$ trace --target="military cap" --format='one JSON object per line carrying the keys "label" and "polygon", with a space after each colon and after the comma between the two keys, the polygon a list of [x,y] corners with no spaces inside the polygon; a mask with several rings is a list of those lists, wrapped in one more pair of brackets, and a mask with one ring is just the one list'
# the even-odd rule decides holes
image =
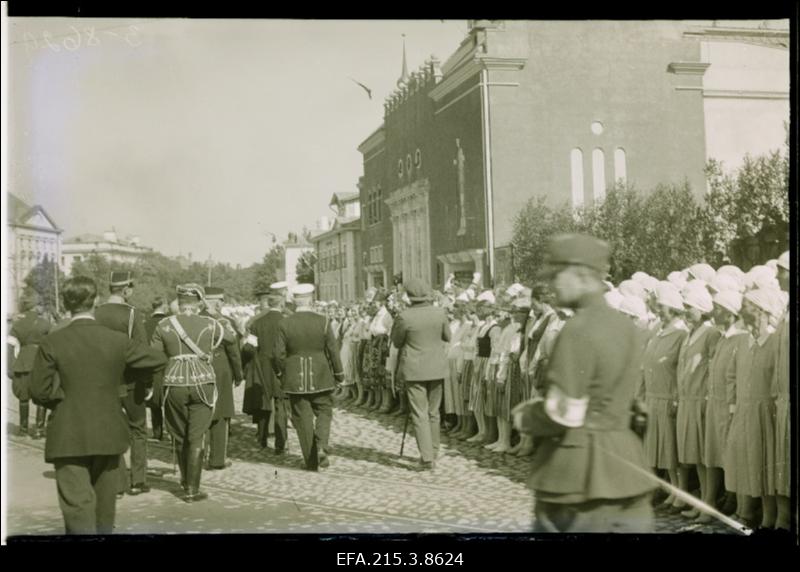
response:
{"label": "military cap", "polygon": [[307,296],[313,294],[315,287],[311,284],[298,284],[291,289],[292,294],[296,296]]}
{"label": "military cap", "polygon": [[270,290],[274,292],[275,291],[282,291],[290,289],[289,288],[289,284],[284,281],[280,281],[270,284]]}
{"label": "military cap", "polygon": [[209,300],[224,300],[224,288],[209,286],[205,288],[205,298]]}
{"label": "military cap", "polygon": [[179,298],[193,298],[199,300],[203,299],[205,294],[203,286],[195,283],[187,283],[176,286],[176,292]]}
{"label": "military cap", "polygon": [[723,290],[714,295],[712,301],[735,315],[739,315],[742,304],[743,296],[740,292],[733,290]]}
{"label": "military cap", "polygon": [[588,267],[606,276],[610,268],[610,251],[609,246],[606,242],[591,236],[580,234],[571,234],[567,233],[554,236],[549,243],[546,256],[546,265],[541,272],[541,276],[552,276],[564,266],[577,265]]}
{"label": "military cap", "polygon": [[109,285],[114,287],[129,286],[133,286],[132,272],[120,272],[111,272],[110,278]]}
{"label": "military cap", "polygon": [[777,260],[777,266],[786,270],[789,271],[790,269],[789,251],[784,251]]}

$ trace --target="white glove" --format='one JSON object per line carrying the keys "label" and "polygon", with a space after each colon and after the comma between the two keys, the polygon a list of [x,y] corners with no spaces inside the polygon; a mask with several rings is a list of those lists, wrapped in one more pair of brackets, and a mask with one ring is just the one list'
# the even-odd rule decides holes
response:
{"label": "white glove", "polygon": [[245,342],[255,347],[258,347],[258,339],[255,335],[249,334],[248,335]]}

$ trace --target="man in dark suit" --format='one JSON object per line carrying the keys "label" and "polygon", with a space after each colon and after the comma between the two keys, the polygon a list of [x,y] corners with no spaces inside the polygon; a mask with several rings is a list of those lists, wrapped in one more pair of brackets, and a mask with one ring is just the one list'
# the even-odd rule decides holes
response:
{"label": "man in dark suit", "polygon": [[[153,380],[153,384],[152,388],[153,392],[152,398],[146,401],[146,406],[150,409],[152,421],[153,438],[159,441],[163,439],[164,435],[163,428],[163,414],[162,410],[163,402],[163,380],[160,375],[156,375]],[[153,311],[150,317],[146,319],[144,324],[147,341],[151,340],[158,323],[169,315],[169,310],[168,305],[165,299],[161,297],[157,297],[152,304]]]}
{"label": "man in dark suit", "polygon": [[430,305],[430,287],[420,279],[410,279],[403,286],[412,305],[398,316],[392,331],[392,342],[399,351],[398,375],[402,375],[405,381],[411,417],[421,458],[422,470],[433,470],[440,445],[440,407],[442,400],[444,379],[448,372],[447,349],[445,343],[450,340],[449,325],[445,309]]}
{"label": "man in dark suit", "polygon": [[[124,384],[121,388],[122,405],[128,419],[131,435],[130,476],[126,468],[124,458],[121,462],[120,476],[121,480],[119,492],[128,492],[131,496],[149,492],[151,488],[146,484],[147,462],[147,430],[145,396],[145,386],[153,383],[151,378],[141,372],[129,371],[125,375]],[[147,345],[148,340],[141,313],[128,302],[133,293],[134,283],[130,272],[112,272],[110,280],[110,295],[106,303],[99,305],[95,311],[95,317],[98,323],[116,331],[124,333],[135,342]]]}
{"label": "man in dark suit", "polygon": [[216,319],[222,326],[225,333],[222,344],[214,350],[212,364],[215,372],[218,395],[209,431],[209,445],[208,470],[220,470],[228,467],[232,464],[226,460],[228,436],[231,418],[235,415],[233,393],[233,385],[239,386],[243,379],[242,365],[238,335],[229,319],[221,314],[221,307],[224,300],[224,289],[208,285],[205,289],[205,300],[206,310],[200,314]]}
{"label": "man in dark suit", "polygon": [[[51,331],[52,325],[50,321],[44,317],[44,308],[40,303],[29,301],[24,304],[24,312],[13,324],[10,330],[8,342],[14,349],[16,353],[14,361],[9,360],[9,376],[12,380],[12,391],[19,401],[19,412],[20,416],[19,435],[28,435],[29,406],[30,396],[29,388],[30,377],[35,357],[41,340]],[[36,427],[30,435],[34,440],[42,437],[44,432],[46,411],[43,407],[36,407]]]}
{"label": "man in dark suit", "polygon": [[259,301],[262,310],[248,326],[248,336],[242,352],[252,356],[259,364],[252,363],[252,371],[257,374],[251,376],[251,381],[246,388],[243,408],[244,412],[251,415],[258,428],[257,436],[262,448],[266,448],[270,419],[274,411],[275,454],[285,453],[288,425],[288,399],[281,389],[277,374],[277,368],[274,358],[275,343],[277,338],[279,325],[284,318],[285,296],[278,290],[269,289],[258,293]]}
{"label": "man in dark suit", "polygon": [[58,495],[67,534],[110,534],[113,529],[115,513],[118,463],[130,443],[129,426],[119,401],[119,387],[126,369],[153,371],[164,367],[166,359],[163,354],[133,340],[124,334],[110,330],[97,322],[91,313],[97,303],[97,289],[93,281],[85,277],[77,277],[66,281],[62,290],[65,308],[72,313],[72,324],[43,338],[36,356],[31,377],[31,395],[35,402],[55,410],[47,429],[44,460],[55,465]]}
{"label": "man in dark suit", "polygon": [[309,284],[301,284],[292,289],[297,311],[279,323],[274,356],[281,379],[281,388],[289,397],[293,425],[297,432],[306,468],[313,471],[330,466],[327,452],[333,405],[332,393],[336,384],[344,380],[344,374],[339,355],[339,348],[327,317],[314,313],[312,307],[314,287]]}

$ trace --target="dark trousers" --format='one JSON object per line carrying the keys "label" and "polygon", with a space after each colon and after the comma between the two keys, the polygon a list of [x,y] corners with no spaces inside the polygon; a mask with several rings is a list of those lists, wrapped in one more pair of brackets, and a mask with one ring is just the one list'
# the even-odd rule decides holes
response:
{"label": "dark trousers", "polygon": [[535,516],[534,533],[649,533],[654,531],[654,516],[649,493],[640,496],[618,499],[598,499],[572,504],[563,504],[540,501],[535,502],[534,512]]}
{"label": "dark trousers", "polygon": [[129,482],[127,474],[124,475],[126,489],[128,484],[146,484],[147,460],[147,433],[146,406],[144,401],[143,388],[129,386],[126,396],[122,398],[122,406],[127,416],[131,437],[130,459],[131,465]]}
{"label": "dark trousers", "polygon": [[258,439],[262,446],[266,448],[270,419],[274,415],[274,431],[275,441],[274,446],[277,452],[285,449],[288,437],[289,398],[273,398],[273,410],[263,410],[257,413],[254,417],[258,427]]}
{"label": "dark trousers", "polygon": [[104,455],[66,458],[58,459],[54,462],[59,503],[64,519],[66,534],[111,534],[114,526],[119,455]]}
{"label": "dark trousers", "polygon": [[229,431],[230,418],[224,418],[212,421],[209,430],[209,455],[208,464],[212,467],[223,467],[226,461]]}
{"label": "dark trousers", "polygon": [[443,395],[443,379],[427,381],[406,381],[406,390],[409,403],[411,420],[414,427],[416,440],[423,462],[431,462],[435,460],[439,450],[440,442],[440,407]]}
{"label": "dark trousers", "polygon": [[150,409],[152,421],[153,438],[160,439],[163,433],[163,415],[162,410],[160,405],[150,403],[145,404]]}
{"label": "dark trousers", "polygon": [[213,398],[214,387],[213,383],[194,387],[169,387],[165,401],[165,424],[167,429],[173,437],[182,478],[184,483],[187,475],[189,458],[202,451],[204,437],[210,426],[213,413],[213,409],[206,404]]}
{"label": "dark trousers", "polygon": [[332,390],[323,392],[311,394],[289,394],[289,400],[291,409],[292,423],[296,430],[304,460],[307,468],[314,470],[318,469],[319,451],[327,451],[332,416],[333,402]]}

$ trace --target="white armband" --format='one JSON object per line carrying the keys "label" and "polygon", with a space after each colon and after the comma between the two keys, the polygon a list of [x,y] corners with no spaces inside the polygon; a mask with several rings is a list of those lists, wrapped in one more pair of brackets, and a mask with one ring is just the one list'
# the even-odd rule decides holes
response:
{"label": "white armband", "polygon": [[584,422],[589,402],[589,398],[572,398],[567,395],[557,386],[554,385],[549,388],[545,401],[545,411],[550,418],[555,422],[561,425],[572,428],[581,427]]}
{"label": "white armband", "polygon": [[258,347],[258,340],[257,336],[250,334],[249,333],[246,339],[246,343],[251,345],[255,347]]}
{"label": "white armband", "polygon": [[17,358],[20,352],[21,346],[20,342],[17,338],[13,336],[8,336],[7,343],[13,347],[13,354],[14,358]]}

